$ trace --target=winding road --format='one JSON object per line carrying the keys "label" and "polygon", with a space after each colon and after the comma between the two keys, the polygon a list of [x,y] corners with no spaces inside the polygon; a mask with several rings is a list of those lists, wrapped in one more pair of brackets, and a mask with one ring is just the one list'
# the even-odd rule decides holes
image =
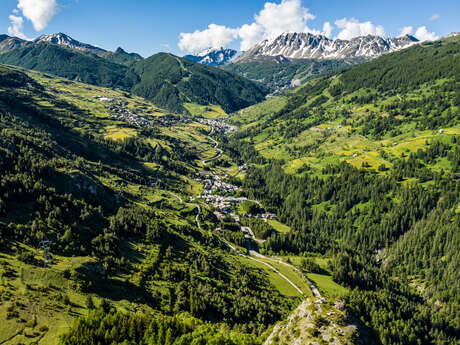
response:
{"label": "winding road", "polygon": [[[280,276],[285,280],[299,292],[301,296],[306,297],[303,291],[288,278],[271,265],[261,260],[257,259],[250,255],[246,255],[242,254],[239,250],[228,242],[217,236],[218,239],[232,250],[238,255],[254,261],[264,265],[268,267]],[[199,221],[199,217],[201,213],[201,208],[199,204],[189,204],[196,207],[198,211],[195,220],[197,226],[201,231],[201,225]],[[182,198],[178,195],[171,192],[169,192],[172,196],[178,200],[182,204],[186,204]],[[272,259],[251,250],[251,254],[259,257],[265,259],[271,260]],[[290,266],[295,269],[292,265],[286,264],[286,265]]]}
{"label": "winding road", "polygon": [[[252,250],[249,251],[250,255],[246,255],[242,253],[234,246],[219,236],[216,236],[218,239],[233,251],[240,256],[267,266],[286,281],[299,292],[301,296],[306,297],[303,291],[287,277],[273,266],[266,262],[258,259],[270,260],[275,261],[281,264],[288,266],[301,276],[305,278],[315,297],[321,297],[321,296],[317,288],[294,266],[279,259],[270,258]],[[218,158],[223,154],[222,150],[218,148],[219,143],[211,137],[214,131],[214,126],[208,134],[208,139],[215,144],[214,148],[218,151],[217,155],[211,158],[204,160],[202,164],[206,165],[210,162]],[[201,230],[201,225],[199,221],[199,217],[201,213],[201,208],[199,204],[188,204],[194,206],[198,210],[195,219],[197,227]],[[237,223],[241,229],[248,231],[254,241],[259,242],[264,242],[256,238],[251,228],[241,226],[238,221]],[[187,204],[179,195],[169,192],[174,197],[182,204]],[[251,200],[260,206],[262,204],[257,200]]]}
{"label": "winding road", "polygon": [[219,153],[215,156],[211,158],[204,160],[203,159],[203,164],[206,165],[210,162],[219,158],[223,153],[223,151],[222,150],[218,148],[219,144],[219,143],[210,136],[214,133],[214,128],[213,126],[210,132],[207,137],[208,137],[209,140],[213,142],[215,146],[214,147],[218,152]]}

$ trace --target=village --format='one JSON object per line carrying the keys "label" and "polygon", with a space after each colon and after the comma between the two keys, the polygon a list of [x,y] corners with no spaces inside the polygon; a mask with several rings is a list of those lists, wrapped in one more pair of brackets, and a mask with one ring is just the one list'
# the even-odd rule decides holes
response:
{"label": "village", "polygon": [[95,97],[100,101],[109,105],[105,106],[109,109],[111,113],[111,117],[117,120],[123,121],[140,128],[147,128],[152,127],[152,123],[144,118],[139,116],[132,111],[128,107],[128,103],[117,98]]}
{"label": "village", "polygon": [[213,119],[202,118],[198,118],[197,121],[203,124],[211,127],[215,129],[213,130],[218,133],[225,134],[236,131],[237,130],[237,126],[230,125],[225,122],[226,118],[217,120]]}
{"label": "village", "polygon": [[[238,205],[244,202],[252,202],[261,206],[259,201],[250,200],[246,197],[239,196],[241,197],[233,196],[238,192],[242,190],[239,187],[224,181],[230,176],[226,175],[222,177],[214,173],[199,172],[196,180],[202,183],[204,187],[204,192],[196,199],[200,199],[208,204],[214,209],[214,214],[218,219],[222,219],[231,216],[236,219],[234,213],[234,212]],[[251,218],[259,218],[265,221],[272,219],[276,219],[276,215],[268,212],[264,212],[256,214],[247,214],[244,216]]]}

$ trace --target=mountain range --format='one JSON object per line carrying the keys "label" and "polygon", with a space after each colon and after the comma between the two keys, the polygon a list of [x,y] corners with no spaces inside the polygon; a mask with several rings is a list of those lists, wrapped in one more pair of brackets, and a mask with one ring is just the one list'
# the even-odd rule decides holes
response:
{"label": "mountain range", "polygon": [[265,40],[259,43],[236,59],[235,63],[257,59],[263,56],[276,56],[281,55],[287,58],[296,59],[315,59],[324,60],[339,59],[364,58],[368,59],[377,57],[383,54],[400,50],[419,42],[415,37],[409,35],[396,38],[385,38],[371,35],[354,38],[350,40],[342,40],[338,39],[332,40],[322,35],[315,35],[308,33],[285,33],[272,40]]}
{"label": "mountain range", "polygon": [[406,36],[395,38],[385,38],[377,36],[367,36],[357,37],[350,40],[333,40],[321,35],[315,35],[307,33],[285,33],[271,40],[264,40],[245,52],[238,52],[222,48],[217,50],[207,50],[197,55],[188,55],[184,58],[207,65],[216,65],[227,71],[239,74],[250,79],[264,83],[273,92],[295,87],[315,77],[328,73],[335,72],[348,67],[380,56],[385,53],[389,53],[409,47],[419,42],[414,36]]}
{"label": "mountain range", "polygon": [[263,86],[240,76],[209,66],[205,66],[171,54],[159,53],[147,59],[142,58],[139,54],[125,52],[122,48],[118,48],[114,53],[88,44],[79,42],[64,34],[60,33],[53,35],[44,35],[31,42],[7,36],[1,36],[0,46],[1,50],[0,63],[23,67],[94,85],[120,89],[132,92],[153,102],[158,106],[179,113],[188,113],[184,103],[196,103],[202,105],[219,105],[224,111],[229,113],[263,100],[267,92]]}
{"label": "mountain range", "polygon": [[[185,55],[185,59],[202,65],[218,67],[225,70],[264,84],[272,92],[294,87],[314,77],[339,70],[385,54],[403,49],[419,42],[414,36],[406,36],[395,38],[385,38],[377,36],[365,36],[347,40],[330,39],[322,35],[315,35],[308,33],[285,33],[271,40],[264,40],[245,52],[239,52],[235,50],[223,48],[215,49],[208,49],[196,55]],[[37,53],[31,53],[32,47],[43,44],[69,49],[87,56],[83,60],[90,58],[101,58],[114,64],[130,67],[144,60],[139,54],[127,52],[120,48],[113,52],[85,43],[80,42],[63,33],[48,35],[43,35],[32,41],[26,41],[19,38],[5,35],[0,36],[0,53],[10,53],[10,56],[0,56],[2,62],[34,69],[39,65],[36,60]],[[108,76],[104,82],[98,81],[96,77],[88,78],[88,74],[95,74],[88,68],[85,76],[73,73],[72,69],[62,76],[109,87],[126,87],[125,82],[126,78],[132,79],[132,75],[118,76],[114,83],[113,76]],[[13,52],[19,49],[27,49],[20,55]],[[120,68],[114,74],[125,73],[124,68]],[[99,60],[95,64],[100,66],[105,64]],[[25,58],[24,54],[28,55],[28,63],[24,63]],[[41,66],[41,71],[52,72]],[[48,55],[46,66],[50,62]],[[175,111],[180,108],[173,107]]]}
{"label": "mountain range", "polygon": [[265,59],[266,62],[266,57],[275,57],[280,56],[291,59],[313,59],[322,60],[341,59],[364,58],[366,59],[375,58],[383,54],[400,50],[408,47],[419,42],[415,37],[408,35],[402,37],[392,38],[387,38],[369,35],[357,37],[350,40],[330,39],[322,35],[315,35],[308,33],[297,33],[285,33],[279,36],[274,39],[261,41],[246,52],[240,52],[230,49],[208,49],[196,55],[187,55],[184,57],[193,61],[209,65],[222,65],[230,62],[237,63],[244,63],[250,61]]}

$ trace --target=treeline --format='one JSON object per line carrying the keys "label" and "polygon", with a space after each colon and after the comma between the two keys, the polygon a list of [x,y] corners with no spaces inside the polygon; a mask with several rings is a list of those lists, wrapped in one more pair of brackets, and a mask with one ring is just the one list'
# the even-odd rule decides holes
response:
{"label": "treeline", "polygon": [[[426,303],[421,295],[416,292],[416,288],[412,287],[406,275],[399,275],[399,279],[395,279],[393,272],[384,266],[380,267],[373,256],[355,252],[347,250],[338,253],[332,262],[333,276],[334,280],[354,290],[346,297],[346,304],[349,311],[352,315],[358,316],[362,324],[370,328],[382,344],[406,344],[410,345],[427,344],[447,345],[456,343],[460,340],[458,330],[458,303],[452,300],[446,302],[446,307],[433,308],[433,301]],[[407,247],[405,251],[411,251]]]}
{"label": "treeline", "polygon": [[416,88],[427,82],[432,82],[440,78],[455,78],[458,83],[460,74],[460,41],[457,39],[446,39],[433,42],[418,44],[414,46],[392,54],[386,54],[377,59],[345,71],[340,76],[341,84],[343,91],[352,92],[362,88],[372,88],[382,92],[393,90],[406,91]]}
{"label": "treeline", "polygon": [[[451,142],[432,142],[427,149],[395,161],[392,169],[384,175],[357,169],[345,163],[324,168],[320,177],[306,175],[301,177],[285,174],[280,163],[275,163],[259,168],[250,168],[242,184],[250,198],[262,200],[268,209],[276,209],[281,221],[289,225],[292,230],[289,234],[271,236],[266,243],[266,250],[278,254],[316,252],[336,257],[331,268],[336,281],[355,290],[350,295],[347,301],[351,312],[372,329],[383,344],[451,344],[460,340],[458,334],[459,300],[456,292],[460,289],[458,278],[460,263],[458,233],[460,217],[456,211],[459,202],[460,182],[455,172],[458,168],[458,138],[453,137]],[[431,169],[429,164],[443,157],[451,162],[451,168],[441,173]],[[423,296],[431,299],[427,302],[416,291],[420,287]],[[403,182],[409,178],[416,178],[418,182],[410,183]],[[416,277],[413,288],[409,283],[409,277]],[[441,303],[437,310],[432,310],[436,300]],[[420,184],[429,180],[428,186]],[[387,257],[384,248],[389,249]]]}
{"label": "treeline", "polygon": [[[172,237],[161,245],[158,250],[145,260],[141,273],[141,287],[150,293],[157,302],[156,307],[168,314],[187,312],[203,320],[224,322],[243,332],[253,332],[260,335],[270,325],[276,322],[288,313],[296,299],[288,299],[281,295],[278,291],[271,288],[267,277],[259,273],[256,269],[247,267],[236,261],[227,260],[223,254],[214,248],[224,248],[214,237],[181,229],[181,237]],[[182,240],[184,235],[189,235],[194,237],[206,246],[206,251],[185,247]],[[159,295],[156,286],[160,283],[171,286],[167,294]],[[180,253],[177,247],[181,246]]]}
{"label": "treeline", "polygon": [[[179,186],[178,177],[173,179],[168,171],[188,173],[187,159],[191,159],[195,153],[175,138],[163,137],[168,143],[168,149],[158,145],[154,148],[146,144],[146,136],[158,134],[143,132],[136,138],[119,143],[101,138],[91,133],[82,134],[73,130],[70,124],[72,120],[83,121],[84,113],[63,102],[50,109],[41,107],[37,99],[53,100],[26,79],[17,87],[9,87],[0,93],[0,226],[0,251],[16,254],[18,259],[31,264],[41,264],[34,258],[35,250],[17,250],[16,241],[38,249],[41,240],[51,240],[51,253],[69,256],[89,256],[95,260],[63,274],[76,288],[84,292],[107,294],[133,290],[132,298],[170,316],[184,311],[208,321],[224,322],[238,330],[259,334],[286,315],[297,299],[284,297],[271,285],[268,276],[253,268],[248,268],[233,257],[222,253],[227,248],[214,236],[195,227],[191,220],[187,225],[187,211],[181,212],[164,199],[147,208],[135,205],[135,200],[128,189],[107,187],[100,182],[101,177],[122,184],[136,184],[149,189],[159,176],[169,189]],[[141,262],[136,262],[126,247],[127,242],[141,243],[147,248]],[[143,166],[145,161],[155,162],[161,167],[155,175]],[[123,274],[130,278],[123,281],[112,278],[117,274]]]}
{"label": "treeline", "polygon": [[132,314],[127,314],[110,309],[100,308],[91,312],[86,317],[82,317],[75,321],[70,330],[60,337],[59,341],[60,345],[169,345],[187,345],[191,344],[210,345],[256,345],[261,343],[251,335],[234,332],[222,325],[212,325],[186,315],[174,317]]}

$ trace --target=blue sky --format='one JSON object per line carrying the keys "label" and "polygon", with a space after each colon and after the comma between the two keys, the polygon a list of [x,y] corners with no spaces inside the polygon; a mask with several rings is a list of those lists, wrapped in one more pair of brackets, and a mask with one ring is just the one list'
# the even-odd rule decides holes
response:
{"label": "blue sky", "polygon": [[[453,31],[460,31],[460,0],[383,1],[337,0],[213,0],[133,0],[129,1],[115,0],[106,1],[98,0],[2,0],[0,4],[0,32],[22,34],[30,39],[46,33],[64,32],[78,40],[112,50],[120,46],[129,51],[138,52],[146,57],[160,51],[168,51],[181,55],[189,51],[197,51],[208,46],[224,45],[235,48],[245,48],[262,39],[269,38],[283,31],[301,31],[327,34],[332,38],[339,37],[344,39],[367,33],[380,34],[384,32],[385,36],[398,36],[403,29],[424,38],[441,37]],[[42,4],[41,11],[36,3]]]}

